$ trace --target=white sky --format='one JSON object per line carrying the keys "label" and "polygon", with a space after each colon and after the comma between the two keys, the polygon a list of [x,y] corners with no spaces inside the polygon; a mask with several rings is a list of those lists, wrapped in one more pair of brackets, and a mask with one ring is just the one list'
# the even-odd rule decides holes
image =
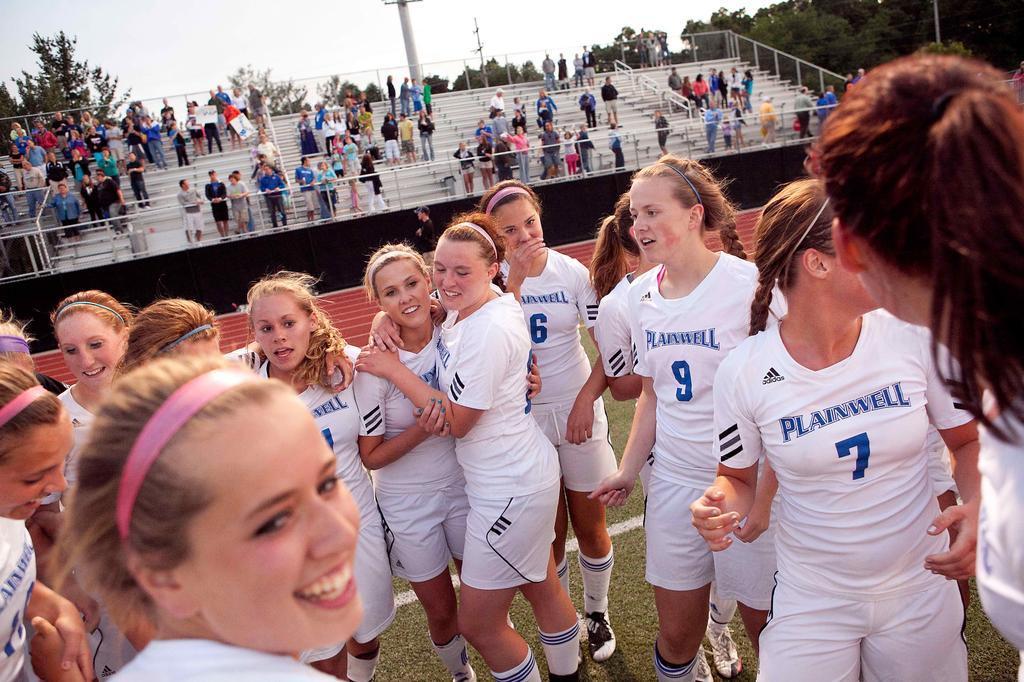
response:
{"label": "white sky", "polygon": [[[78,37],[79,56],[120,77],[122,86],[131,86],[133,99],[206,91],[218,84],[227,85],[227,75],[249,62],[258,69],[272,68],[274,79],[302,78],[363,71],[353,79],[360,86],[377,79],[374,69],[381,69],[381,81],[389,71],[400,82],[406,60],[397,8],[376,0],[312,2],[189,0],[168,2],[54,0],[41,9],[32,3],[8,0],[0,32],[0,73],[6,81],[23,69],[34,71],[34,57],[28,48],[33,31],[49,36],[61,30]],[[550,0],[520,0],[508,3],[458,0],[426,0],[409,4],[419,57],[427,73],[440,72],[453,78],[459,64],[430,66],[430,62],[467,59],[476,64],[473,18],[478,18],[485,55],[509,56],[515,64],[532,58],[538,66],[544,50],[565,52],[568,60],[585,43],[609,44],[624,25],[666,31],[675,50],[687,18],[707,19],[717,7],[753,11],[771,3],[762,1],[698,0],[645,0],[628,12],[607,10],[605,3],[582,0],[561,3]]]}

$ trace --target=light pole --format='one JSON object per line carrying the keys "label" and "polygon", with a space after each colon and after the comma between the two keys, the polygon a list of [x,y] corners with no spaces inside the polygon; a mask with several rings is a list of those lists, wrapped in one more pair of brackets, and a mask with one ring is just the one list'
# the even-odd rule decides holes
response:
{"label": "light pole", "polygon": [[408,3],[420,1],[418,0],[383,0],[386,5],[394,4],[398,6],[399,14],[409,69],[410,77],[418,81],[422,81],[420,70],[420,64],[416,49],[411,19],[409,14]]}
{"label": "light pole", "polygon": [[934,23],[935,29],[935,42],[941,44],[940,22],[939,15],[939,11],[938,0],[933,0]]}

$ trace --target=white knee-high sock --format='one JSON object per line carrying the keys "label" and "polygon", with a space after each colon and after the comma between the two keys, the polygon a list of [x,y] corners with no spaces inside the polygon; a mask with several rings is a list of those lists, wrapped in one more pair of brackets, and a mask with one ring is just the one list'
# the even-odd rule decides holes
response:
{"label": "white knee-high sock", "polygon": [[379,658],[379,650],[372,658],[368,659],[359,658],[349,653],[347,657],[347,677],[350,682],[370,682],[373,678]]}
{"label": "white knee-high sock", "polygon": [[563,556],[562,560],[557,564],[556,569],[560,582],[565,592],[569,597],[571,602],[572,596],[571,598],[569,575],[567,558]]}
{"label": "white knee-high sock", "polygon": [[526,658],[521,663],[509,670],[501,672],[491,670],[492,677],[498,682],[541,682],[541,679],[538,666],[533,655],[532,650],[528,650]]}
{"label": "white knee-high sock", "polygon": [[469,663],[469,658],[464,638],[457,633],[448,643],[441,645],[431,642],[435,651],[453,677],[463,676],[463,679],[475,679],[475,674]]}
{"label": "white knee-high sock", "polygon": [[608,593],[614,561],[614,552],[613,550],[603,557],[593,558],[586,556],[580,551],[578,557],[584,588],[585,613],[591,613],[595,612],[606,613],[608,609]]}
{"label": "white knee-high sock", "polygon": [[[654,664],[657,682],[693,682],[696,669],[696,657],[683,664],[677,664],[669,662],[662,658],[657,646],[657,642],[655,642],[654,649]],[[702,651],[698,651],[698,655],[703,655]]]}
{"label": "white knee-high sock", "polygon": [[569,675],[577,671],[579,662],[579,625],[577,621],[569,628],[561,632],[547,633],[539,630],[539,636],[544,650],[549,672],[554,675]]}
{"label": "white knee-high sock", "polygon": [[737,603],[735,599],[729,598],[720,598],[717,593],[716,584],[712,581],[709,602],[709,622],[707,626],[720,628],[728,625],[731,621],[737,608]]}

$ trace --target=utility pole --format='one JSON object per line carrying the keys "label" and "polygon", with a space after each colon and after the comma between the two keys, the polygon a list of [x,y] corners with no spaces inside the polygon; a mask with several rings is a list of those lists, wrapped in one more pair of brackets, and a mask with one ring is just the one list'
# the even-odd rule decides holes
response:
{"label": "utility pole", "polygon": [[477,41],[478,47],[476,51],[479,55],[480,59],[480,70],[484,88],[488,88],[489,86],[484,59],[483,50],[483,46],[480,39],[480,33],[477,20],[474,16],[474,31]]}
{"label": "utility pole", "polygon": [[418,0],[383,0],[386,5],[394,4],[398,6],[400,20],[407,57],[410,77],[418,81],[422,82],[422,78],[419,59],[416,48],[411,19],[409,14],[408,3],[420,1]]}
{"label": "utility pole", "polygon": [[941,43],[940,22],[939,13],[938,0],[933,0],[934,21],[935,31],[935,43]]}

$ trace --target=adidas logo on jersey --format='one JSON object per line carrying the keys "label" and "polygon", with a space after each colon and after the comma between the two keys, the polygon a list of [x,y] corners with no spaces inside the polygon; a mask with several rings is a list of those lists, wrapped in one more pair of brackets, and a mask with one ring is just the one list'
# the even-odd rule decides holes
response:
{"label": "adidas logo on jersey", "polygon": [[105,665],[100,674],[100,678],[101,677],[105,678],[114,675],[116,671],[112,670],[110,667]]}
{"label": "adidas logo on jersey", "polygon": [[640,300],[641,302],[650,301],[652,300],[651,292],[648,291],[648,292],[641,296]]}
{"label": "adidas logo on jersey", "polygon": [[781,381],[785,379],[776,369],[771,367],[764,377],[762,383],[764,385]]}

